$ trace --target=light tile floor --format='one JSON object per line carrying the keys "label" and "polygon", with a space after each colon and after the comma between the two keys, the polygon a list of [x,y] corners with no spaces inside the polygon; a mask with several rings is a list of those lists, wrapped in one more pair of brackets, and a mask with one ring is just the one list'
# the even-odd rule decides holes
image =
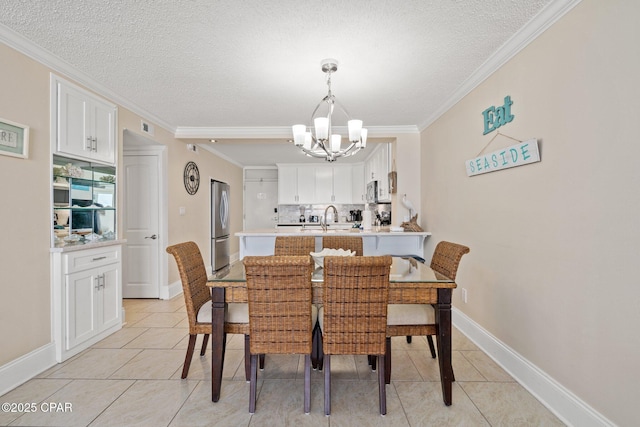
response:
{"label": "light tile floor", "polygon": [[[1,397],[0,401],[19,404],[34,403],[35,413],[0,412],[0,425],[43,426],[300,426],[563,426],[556,417],[455,328],[453,334],[453,363],[456,379],[453,385],[453,406],[443,405],[437,360],[430,357],[425,337],[414,337],[411,345],[402,337],[394,338],[392,382],[387,388],[388,414],[379,416],[376,374],[370,371],[365,356],[332,357],[332,414],[324,417],[322,372],[312,372],[312,405],[310,415],[303,414],[303,358],[296,356],[267,356],[265,370],[259,373],[257,412],[253,415],[248,413],[249,386],[244,379],[243,336],[230,335],[227,347],[221,399],[216,403],[211,402],[210,353],[202,357],[195,351],[187,381],[180,379],[188,338],[188,325],[182,295],[170,300],[124,300],[127,323],[123,329],[63,363],[57,365]],[[60,412],[42,411],[51,402],[63,405]],[[64,403],[71,403],[71,411],[64,411]]]}

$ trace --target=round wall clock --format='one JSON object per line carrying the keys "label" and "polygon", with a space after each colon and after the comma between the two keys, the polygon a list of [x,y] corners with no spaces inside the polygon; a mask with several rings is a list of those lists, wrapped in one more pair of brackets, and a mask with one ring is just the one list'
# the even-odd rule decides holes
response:
{"label": "round wall clock", "polygon": [[189,194],[193,195],[198,191],[199,185],[200,180],[198,167],[195,162],[191,161],[186,164],[184,171],[184,185],[186,190]]}

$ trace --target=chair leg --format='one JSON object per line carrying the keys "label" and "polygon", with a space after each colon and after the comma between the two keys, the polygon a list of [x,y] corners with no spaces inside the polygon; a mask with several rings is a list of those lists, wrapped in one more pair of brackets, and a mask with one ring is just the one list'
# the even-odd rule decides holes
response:
{"label": "chair leg", "polygon": [[200,356],[204,356],[206,352],[206,349],[208,342],[210,334],[204,334],[203,343],[201,349]]}
{"label": "chair leg", "polygon": [[250,336],[247,334],[245,334],[244,350],[245,358],[244,356],[245,361],[244,366],[245,364],[245,377],[246,381],[250,381],[251,373],[251,365],[250,342]]}
{"label": "chair leg", "polygon": [[385,356],[384,363],[384,367],[385,383],[390,385],[391,369],[391,337],[386,337]]}
{"label": "chair leg", "polygon": [[249,409],[249,413],[254,414],[256,406],[257,382],[257,371],[258,355],[250,355],[251,374],[250,375],[250,396]]}
{"label": "chair leg", "polygon": [[322,333],[320,329],[318,331],[318,336],[317,341],[318,339],[317,350],[317,358],[316,356],[317,368],[320,371],[324,370],[323,369],[323,363],[324,359],[323,346],[323,342]]}
{"label": "chair leg", "polygon": [[371,365],[371,370],[375,372],[377,368],[377,357],[374,355],[368,355],[368,360],[370,367]]}
{"label": "chair leg", "polygon": [[304,387],[304,413],[309,415],[310,411],[310,392],[311,370],[311,357],[308,353],[305,357],[305,364]]}
{"label": "chair leg", "polygon": [[189,341],[186,355],[182,373],[181,378],[184,379],[187,377],[190,366],[191,360],[193,355],[197,334],[189,334]]}
{"label": "chair leg", "polygon": [[259,359],[259,368],[260,370],[264,370],[265,362],[265,354],[260,354]]}
{"label": "chair leg", "polygon": [[432,336],[430,335],[428,335],[426,336],[432,357],[433,358],[435,359],[436,357],[436,352]]}
{"label": "chair leg", "polygon": [[330,355],[325,355],[326,359],[324,369],[324,397],[325,415],[330,415],[331,409],[331,389],[330,366]]}
{"label": "chair leg", "polygon": [[313,327],[313,331],[311,334],[311,366],[315,372],[318,367],[318,324],[316,321],[316,325]]}
{"label": "chair leg", "polygon": [[406,342],[410,344],[412,341],[412,336],[406,336]]}
{"label": "chair leg", "polygon": [[385,355],[378,355],[379,362],[378,377],[379,395],[379,399],[380,411],[381,415],[386,415],[386,384],[385,367],[386,359]]}

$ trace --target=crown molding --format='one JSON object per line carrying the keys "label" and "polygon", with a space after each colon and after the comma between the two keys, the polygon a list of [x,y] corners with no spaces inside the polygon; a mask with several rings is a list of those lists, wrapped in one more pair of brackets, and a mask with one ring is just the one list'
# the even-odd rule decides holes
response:
{"label": "crown molding", "polygon": [[198,147],[203,149],[230,163],[240,168],[244,168],[245,166],[233,159],[215,149],[211,144],[197,144]]}
{"label": "crown molding", "polygon": [[492,55],[467,79],[463,83],[443,105],[418,126],[420,132],[428,127],[474,89],[534,40],[574,7],[583,0],[557,0],[548,5],[534,17],[519,31],[508,40]]}
{"label": "crown molding", "polygon": [[[248,139],[273,138],[292,139],[292,134],[291,127],[287,126],[273,127],[187,127],[177,126],[174,136],[179,139]],[[414,125],[404,125],[400,126],[389,126],[367,127],[368,131],[368,137],[383,137],[392,136],[400,134],[415,134],[419,133],[418,127]],[[334,126],[335,130],[340,133],[347,133],[347,126]]]}
{"label": "crown molding", "polygon": [[93,91],[107,99],[123,107],[128,109],[146,120],[153,122],[157,125],[172,133],[175,133],[175,128],[165,121],[111,90],[86,74],[77,69],[72,65],[2,24],[0,24],[0,41],[19,52],[48,67],[53,71],[57,73],[62,74],[67,78]]}

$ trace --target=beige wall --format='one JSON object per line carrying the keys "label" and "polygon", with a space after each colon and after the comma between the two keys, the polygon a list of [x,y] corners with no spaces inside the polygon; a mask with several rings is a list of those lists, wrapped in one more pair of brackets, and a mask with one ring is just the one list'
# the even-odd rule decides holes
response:
{"label": "beige wall", "polygon": [[29,159],[22,159],[0,155],[0,223],[3,227],[0,248],[0,339],[3,348],[0,352],[0,366],[50,342],[51,336],[50,286],[49,259],[51,213],[49,184],[50,180],[49,119],[49,74],[46,68],[0,43],[0,118],[30,126]]}
{"label": "beige wall", "polygon": [[[0,43],[0,94],[0,118],[30,126],[30,152],[27,160],[0,155],[0,194],[2,195],[0,221],[4,226],[0,248],[0,340],[3,344],[0,354],[0,367],[51,342],[50,255],[50,226],[51,222],[50,197],[50,69]],[[168,147],[168,182],[169,244],[192,239],[198,243],[205,258],[205,264],[209,266],[209,179],[213,178],[228,182],[232,185],[231,221],[232,233],[242,229],[242,169],[202,149],[196,155],[187,151],[184,141],[176,140],[170,132],[156,126],[154,140]],[[195,196],[188,196],[183,185],[183,167],[191,159],[198,164],[201,176],[201,187]],[[141,117],[119,106],[118,138],[121,145],[124,129],[135,131],[140,128]],[[169,267],[168,285],[179,280],[174,260],[167,258]],[[239,251],[238,239],[234,238],[231,245],[231,253]],[[187,216],[178,216],[179,206],[186,206]],[[118,223],[122,223],[122,209],[119,214]],[[120,229],[120,237],[126,238]],[[124,208],[121,198],[119,207]]]}
{"label": "beige wall", "polygon": [[[638,283],[640,188],[638,125],[640,114],[640,56],[638,52],[640,2],[584,0],[553,26],[422,133],[422,209],[433,235],[426,252],[431,253],[437,240],[450,240],[470,245],[471,253],[462,260],[457,286],[468,289],[468,303],[462,303],[459,289],[454,292],[454,306],[613,422],[622,425],[637,425],[637,407],[629,403],[636,400],[640,371],[636,365],[640,355],[640,336],[634,328],[640,321],[640,287]],[[483,136],[482,111],[492,105],[499,105],[506,94],[512,97],[515,120],[498,131],[519,140],[539,138],[542,162],[473,177],[466,177],[464,162],[477,156],[496,132]],[[487,149],[487,153],[516,143],[504,137],[497,137]]]}
{"label": "beige wall", "polygon": [[[242,169],[231,163],[216,156],[206,150],[200,149],[195,153],[187,150],[185,145],[192,142],[175,139],[172,133],[156,126],[154,136],[143,135],[140,131],[140,117],[126,109],[119,108],[120,139],[125,129],[143,136],[167,147],[168,169],[167,173],[168,193],[168,201],[169,245],[191,240],[197,243],[202,253],[206,266],[210,265],[210,184],[211,179],[227,182],[231,187],[231,254],[239,252],[239,239],[232,235],[242,230],[243,197],[242,199],[243,177]],[[189,195],[184,188],[183,177],[184,166],[191,160],[197,164],[200,175],[200,186],[195,195]],[[174,259],[168,256],[168,284],[176,283],[180,280]],[[184,207],[186,214],[182,216],[178,213],[180,207]]]}

